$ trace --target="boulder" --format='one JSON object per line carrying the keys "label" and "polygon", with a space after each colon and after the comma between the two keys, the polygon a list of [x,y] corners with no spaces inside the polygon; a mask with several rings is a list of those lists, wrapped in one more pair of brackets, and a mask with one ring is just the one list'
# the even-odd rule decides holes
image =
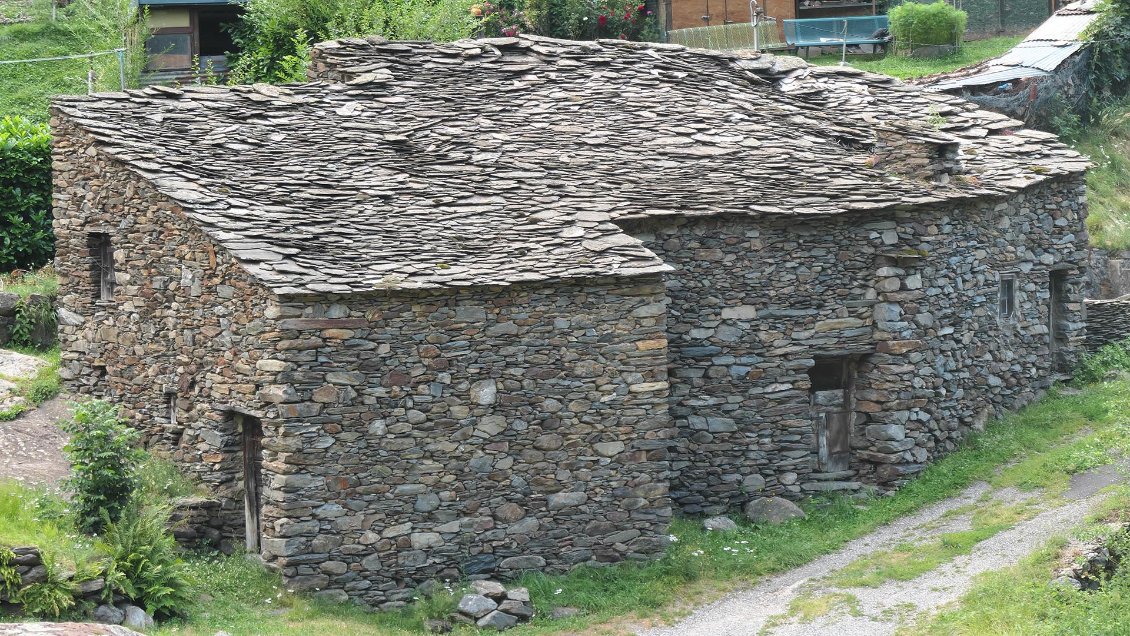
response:
{"label": "boulder", "polygon": [[141,608],[133,605],[124,605],[120,609],[124,610],[124,618],[121,624],[130,629],[145,631],[153,628],[155,624],[154,619]]}
{"label": "boulder", "polygon": [[93,620],[98,623],[120,625],[125,617],[125,612],[112,605],[106,604],[97,606],[92,615]]}
{"label": "boulder", "polygon": [[778,497],[765,497],[756,499],[747,504],[743,510],[746,516],[752,523],[776,525],[795,518],[806,518],[805,513],[797,505],[786,499]]}
{"label": "boulder", "polygon": [[498,631],[503,631],[513,627],[518,623],[518,619],[514,616],[500,611],[493,611],[476,622],[477,626],[484,629],[494,629]]}
{"label": "boulder", "polygon": [[458,606],[458,611],[469,616],[476,618],[482,617],[495,610],[499,606],[496,602],[480,594],[466,594],[460,600]]}
{"label": "boulder", "polygon": [[709,531],[724,532],[734,531],[738,529],[737,525],[733,520],[726,516],[717,516],[708,518],[703,521],[704,528]]}
{"label": "boulder", "polygon": [[500,583],[494,581],[484,580],[480,580],[471,582],[471,588],[478,594],[497,601],[506,597],[507,592],[504,586]]}

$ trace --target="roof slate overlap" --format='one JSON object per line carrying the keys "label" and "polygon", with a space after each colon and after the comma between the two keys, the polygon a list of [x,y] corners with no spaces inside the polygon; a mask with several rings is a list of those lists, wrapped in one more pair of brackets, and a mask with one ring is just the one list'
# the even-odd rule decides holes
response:
{"label": "roof slate overlap", "polygon": [[[636,239],[622,232],[614,221],[651,217],[731,214],[817,216],[1009,194],[1045,179],[1084,170],[1086,161],[1045,133],[1014,130],[1020,123],[946,95],[926,93],[889,78],[847,69],[814,68],[795,58],[689,50],[680,46],[603,41],[571,42],[525,36],[444,44],[358,39],[318,44],[315,63],[337,79],[287,86],[151,88],[124,93],[58,99],[54,108],[94,137],[98,146],[185,207],[192,219],[278,294],[361,293],[384,289],[454,287],[653,273],[670,269]],[[931,143],[961,143],[967,178],[939,185],[868,166],[880,128]]]}

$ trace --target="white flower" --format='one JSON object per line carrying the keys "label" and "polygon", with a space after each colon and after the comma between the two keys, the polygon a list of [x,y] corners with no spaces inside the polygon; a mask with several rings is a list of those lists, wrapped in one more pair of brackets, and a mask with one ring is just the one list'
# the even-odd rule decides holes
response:
{"label": "white flower", "polygon": [[562,593],[563,591],[563,589],[559,588],[554,591],[555,596],[556,595],[558,595]]}
{"label": "white flower", "polygon": [[263,601],[268,604],[272,603],[272,599],[268,598]]}
{"label": "white flower", "polygon": [[668,536],[668,540],[673,543],[678,542],[679,538],[675,535],[671,534],[669,535]]}

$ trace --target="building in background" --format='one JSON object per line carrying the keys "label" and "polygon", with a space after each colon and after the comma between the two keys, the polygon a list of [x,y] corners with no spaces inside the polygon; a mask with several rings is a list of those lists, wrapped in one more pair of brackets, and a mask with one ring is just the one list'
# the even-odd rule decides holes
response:
{"label": "building in background", "polygon": [[139,9],[147,12],[150,35],[146,43],[146,52],[149,57],[144,78],[146,84],[191,79],[201,74],[224,73],[228,67],[226,54],[234,50],[234,43],[227,26],[237,20],[242,10],[241,3],[237,0],[139,0]]}

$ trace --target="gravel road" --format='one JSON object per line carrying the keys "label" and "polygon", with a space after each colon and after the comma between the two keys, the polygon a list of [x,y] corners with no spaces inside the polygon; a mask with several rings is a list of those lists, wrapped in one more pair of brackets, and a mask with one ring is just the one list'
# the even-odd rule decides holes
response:
{"label": "gravel road", "polygon": [[[1044,544],[1049,538],[1078,525],[1092,507],[1106,496],[1098,490],[1126,479],[1124,471],[1109,466],[1076,476],[1066,496],[1053,505],[1042,505],[1038,514],[976,545],[970,554],[962,555],[910,581],[889,581],[877,587],[839,588],[828,585],[823,579],[865,555],[906,542],[919,543],[945,532],[968,528],[969,516],[963,508],[982,500],[985,494],[1006,505],[1033,498],[1036,494],[1007,489],[992,490],[987,483],[977,483],[956,497],[935,504],[847,544],[844,548],[799,568],[765,579],[750,589],[735,593],[700,609],[674,626],[638,632],[641,636],[750,636],[763,633],[777,636],[838,635],[880,636],[894,633],[905,621],[955,600],[970,589],[975,575],[1012,565]],[[853,595],[859,601],[853,612],[844,607],[806,623],[788,615],[791,602],[800,596],[813,597],[833,593]]]}

